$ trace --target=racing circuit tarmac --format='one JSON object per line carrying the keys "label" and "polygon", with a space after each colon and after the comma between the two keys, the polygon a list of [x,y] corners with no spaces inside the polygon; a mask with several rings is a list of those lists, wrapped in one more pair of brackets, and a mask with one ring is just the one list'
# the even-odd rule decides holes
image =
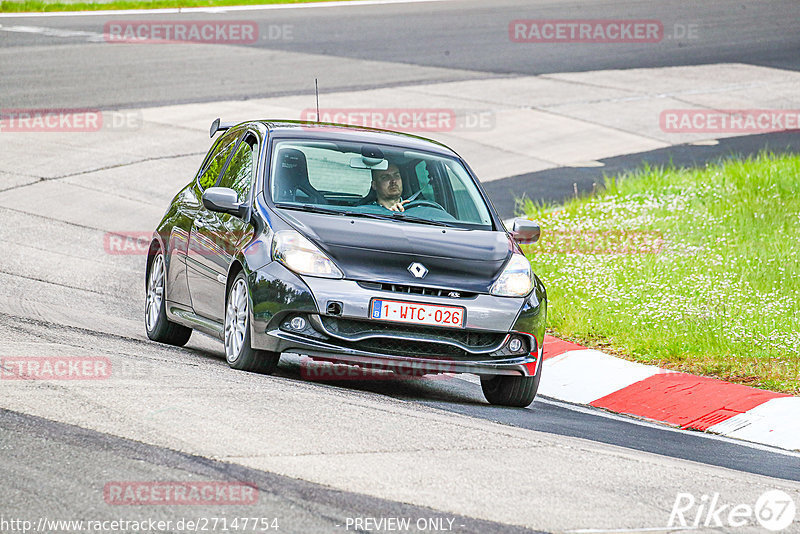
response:
{"label": "racing circuit tarmac", "polygon": [[[44,381],[0,380],[0,512],[2,519],[51,520],[203,520],[240,517],[277,518],[280,532],[389,531],[363,519],[411,518],[409,531],[498,532],[570,532],[667,531],[678,495],[717,497],[720,504],[753,506],[767,490],[783,490],[800,504],[800,459],[797,454],[674,429],[541,398],[525,410],[489,407],[475,382],[447,376],[408,380],[317,382],[304,378],[299,357],[287,357],[273,377],[229,370],[219,343],[197,334],[181,349],[148,342],[143,327],[144,255],[108,246],[114,234],[152,231],[174,193],[192,177],[209,145],[207,127],[213,117],[252,109],[235,99],[309,95],[308,79],[324,67],[332,100],[349,93],[445,83],[490,83],[515,77],[630,67],[660,69],[734,62],[750,65],[782,106],[800,108],[790,85],[799,65],[795,3],[596,3],[548,2],[535,9],[528,4],[448,1],[406,5],[197,14],[188,17],[244,18],[296,26],[294,42],[273,42],[251,47],[190,45],[111,45],[38,32],[3,31],[10,25],[93,32],[99,23],[91,17],[0,18],[0,91],[2,108],[90,107],[133,110],[141,120],[137,128],[89,133],[0,133],[0,275],[0,357],[107,357],[113,371],[106,380]],[[697,21],[710,29],[699,42],[619,49],[550,47],[536,57],[490,32],[516,18],[573,18],[579,16]],[[107,487],[130,481],[246,482],[259,490],[257,503],[201,505],[120,505],[108,500]],[[797,133],[729,139],[708,150],[701,146],[651,149],[689,153],[699,161],[719,155],[730,145],[747,154],[765,146],[799,146]],[[526,167],[520,157],[512,172],[487,183],[524,188],[527,175],[542,197],[549,193],[547,176],[567,167]],[[684,514],[704,531],[765,532],[755,518],[745,528],[715,527],[696,506]],[[477,140],[461,155],[479,167],[493,154]],[[617,154],[614,169],[637,164],[636,156]],[[762,98],[755,80],[739,90],[752,99]],[[646,83],[669,83],[663,69]],[[405,30],[408,36],[387,35],[386,27]],[[637,137],[657,143],[640,127]],[[797,521],[783,531],[800,532]],[[174,524],[164,531],[184,531]]]}

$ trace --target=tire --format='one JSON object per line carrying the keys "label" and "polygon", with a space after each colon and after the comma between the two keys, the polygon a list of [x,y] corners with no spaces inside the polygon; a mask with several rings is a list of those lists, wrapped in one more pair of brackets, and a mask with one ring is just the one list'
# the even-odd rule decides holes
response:
{"label": "tire", "polygon": [[533,402],[539,387],[542,366],[540,361],[539,368],[535,376],[481,375],[481,385],[484,395],[489,403],[493,405],[499,405],[513,407],[527,407]]}
{"label": "tire", "polygon": [[250,320],[250,301],[248,285],[244,273],[240,272],[236,277],[230,287],[226,301],[224,340],[226,359],[231,368],[239,370],[269,374],[273,373],[277,367],[280,354],[273,352],[254,350],[251,345]]}
{"label": "tire", "polygon": [[145,325],[148,338],[154,341],[176,346],[184,346],[191,337],[192,329],[167,320],[165,305],[166,282],[164,256],[160,249],[152,258],[147,278],[145,310]]}

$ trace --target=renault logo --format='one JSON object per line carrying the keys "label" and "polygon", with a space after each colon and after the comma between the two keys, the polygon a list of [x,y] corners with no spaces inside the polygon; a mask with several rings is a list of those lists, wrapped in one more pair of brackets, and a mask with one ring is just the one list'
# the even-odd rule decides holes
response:
{"label": "renault logo", "polygon": [[425,266],[417,262],[415,262],[409,265],[408,270],[412,275],[418,278],[424,278],[428,272],[428,270]]}

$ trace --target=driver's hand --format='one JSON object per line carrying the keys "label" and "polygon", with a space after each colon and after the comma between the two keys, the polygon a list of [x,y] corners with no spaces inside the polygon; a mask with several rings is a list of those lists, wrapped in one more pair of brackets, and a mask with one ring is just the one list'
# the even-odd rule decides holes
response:
{"label": "driver's hand", "polygon": [[405,201],[398,202],[390,206],[389,207],[390,210],[395,211],[402,212],[405,210],[404,205],[410,202],[410,200],[403,200]]}

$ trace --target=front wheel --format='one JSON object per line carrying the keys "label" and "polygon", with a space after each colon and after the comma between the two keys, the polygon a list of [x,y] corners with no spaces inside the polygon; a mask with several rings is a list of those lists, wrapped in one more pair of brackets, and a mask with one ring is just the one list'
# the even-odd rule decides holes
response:
{"label": "front wheel", "polygon": [[532,403],[537,393],[541,376],[541,361],[539,367],[535,376],[519,376],[497,375],[496,376],[486,375],[481,376],[481,386],[485,397],[490,404],[514,407],[527,407]]}
{"label": "front wheel", "polygon": [[234,369],[269,374],[275,371],[280,357],[280,353],[254,350],[251,346],[249,300],[248,286],[244,273],[239,273],[230,287],[226,307],[224,333],[224,344],[227,363]]}
{"label": "front wheel", "polygon": [[167,320],[165,301],[166,276],[164,256],[160,249],[153,257],[147,279],[147,291],[145,309],[145,325],[148,338],[154,341],[177,346],[184,346],[188,341],[192,333],[192,329]]}

